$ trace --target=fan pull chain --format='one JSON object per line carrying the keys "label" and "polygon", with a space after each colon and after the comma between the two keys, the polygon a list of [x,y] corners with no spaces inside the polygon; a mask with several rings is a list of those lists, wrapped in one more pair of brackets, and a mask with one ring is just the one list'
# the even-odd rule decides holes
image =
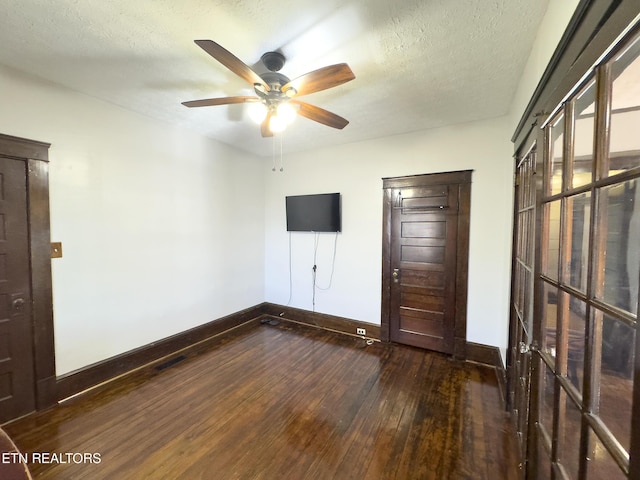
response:
{"label": "fan pull chain", "polygon": [[283,172],[284,170],[283,155],[283,141],[284,133],[283,131],[280,135],[280,172]]}
{"label": "fan pull chain", "polygon": [[276,143],[275,134],[272,138],[272,159],[273,163],[272,170],[274,173],[276,170],[276,161],[275,157]]}

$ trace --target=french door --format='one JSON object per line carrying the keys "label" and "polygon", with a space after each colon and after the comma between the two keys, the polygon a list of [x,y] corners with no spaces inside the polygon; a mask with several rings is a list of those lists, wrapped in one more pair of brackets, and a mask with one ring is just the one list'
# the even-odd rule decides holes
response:
{"label": "french door", "polygon": [[534,342],[533,336],[534,260],[536,205],[535,173],[536,169],[536,149],[535,144],[516,166],[514,233],[512,277],[512,299],[511,312],[509,362],[510,367],[508,379],[510,407],[513,412],[521,456],[526,457],[527,445],[531,381],[530,377],[531,367],[530,345]]}
{"label": "french door", "polygon": [[[537,148],[522,154],[517,165],[519,184],[517,188],[509,366],[509,400],[518,426],[525,465],[522,473],[530,479],[640,479],[640,342],[638,338],[638,300],[640,277],[640,31],[636,28],[594,67],[547,118],[536,138]],[[535,189],[535,201],[528,205],[525,189]],[[533,162],[532,175],[527,176],[528,162]],[[524,406],[529,395],[528,412]]]}

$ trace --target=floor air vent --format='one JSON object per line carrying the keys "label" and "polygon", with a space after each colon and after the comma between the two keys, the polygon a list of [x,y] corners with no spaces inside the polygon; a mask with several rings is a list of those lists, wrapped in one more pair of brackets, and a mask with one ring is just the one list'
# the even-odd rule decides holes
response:
{"label": "floor air vent", "polygon": [[179,356],[171,359],[163,363],[156,366],[155,369],[159,371],[169,368],[177,364],[186,359],[185,355],[181,355]]}
{"label": "floor air vent", "polygon": [[268,324],[274,326],[279,325],[280,321],[275,318],[268,317],[261,319],[261,324]]}

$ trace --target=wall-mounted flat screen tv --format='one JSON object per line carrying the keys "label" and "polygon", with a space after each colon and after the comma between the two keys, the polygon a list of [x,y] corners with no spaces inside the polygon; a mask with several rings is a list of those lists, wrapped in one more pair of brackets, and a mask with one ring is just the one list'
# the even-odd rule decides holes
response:
{"label": "wall-mounted flat screen tv", "polygon": [[338,193],[330,193],[328,194],[322,194],[291,196],[286,196],[286,211],[287,231],[298,232],[341,232],[341,195]]}

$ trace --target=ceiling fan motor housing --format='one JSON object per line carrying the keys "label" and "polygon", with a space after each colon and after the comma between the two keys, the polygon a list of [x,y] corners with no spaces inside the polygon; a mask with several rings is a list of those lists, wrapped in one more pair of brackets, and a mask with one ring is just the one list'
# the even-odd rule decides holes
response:
{"label": "ceiling fan motor housing", "polygon": [[285,56],[278,52],[267,52],[261,56],[261,60],[268,70],[272,72],[276,72],[280,70],[284,66],[285,62]]}
{"label": "ceiling fan motor housing", "polygon": [[279,93],[282,86],[290,82],[289,78],[282,74],[277,72],[267,72],[260,75],[261,78],[268,84],[271,89],[270,93],[275,90]]}

